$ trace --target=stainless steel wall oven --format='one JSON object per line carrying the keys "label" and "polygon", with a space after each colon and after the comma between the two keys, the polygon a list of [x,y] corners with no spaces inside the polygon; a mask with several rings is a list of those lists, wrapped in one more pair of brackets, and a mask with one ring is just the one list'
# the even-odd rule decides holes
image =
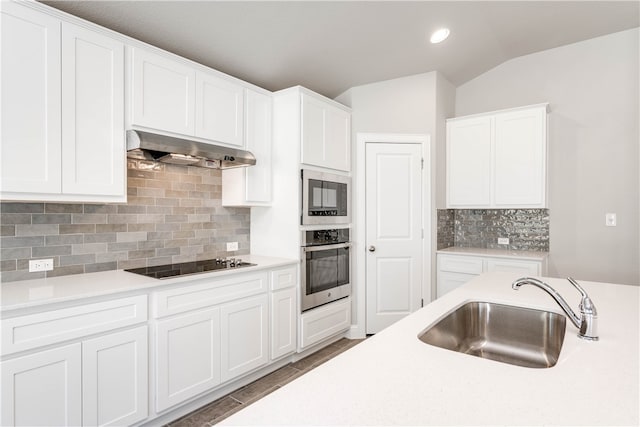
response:
{"label": "stainless steel wall oven", "polygon": [[301,270],[302,288],[302,311],[307,310],[351,295],[350,253],[349,228],[343,229],[319,230],[308,230],[302,232],[302,245],[301,252],[302,266]]}

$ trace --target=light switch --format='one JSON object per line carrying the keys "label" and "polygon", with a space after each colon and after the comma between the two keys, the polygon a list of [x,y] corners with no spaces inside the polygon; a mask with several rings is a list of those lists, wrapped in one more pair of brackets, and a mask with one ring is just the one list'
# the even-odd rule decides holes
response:
{"label": "light switch", "polygon": [[615,227],[617,224],[617,218],[615,213],[606,213],[605,218],[605,225],[608,226]]}

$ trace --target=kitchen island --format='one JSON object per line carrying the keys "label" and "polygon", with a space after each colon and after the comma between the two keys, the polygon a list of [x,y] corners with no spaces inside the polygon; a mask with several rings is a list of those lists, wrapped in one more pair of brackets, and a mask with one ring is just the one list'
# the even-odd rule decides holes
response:
{"label": "kitchen island", "polygon": [[[321,366],[221,422],[222,425],[638,425],[640,421],[640,342],[640,287],[580,281],[598,309],[600,341],[590,342],[578,338],[576,328],[567,320],[563,347],[557,365],[547,369],[526,368],[471,356],[428,345],[417,339],[419,334],[454,308],[470,300],[493,302],[563,313],[554,300],[539,288],[524,285],[518,292],[511,289],[511,282],[519,276],[509,273],[489,273],[476,278]],[[577,312],[580,294],[564,279],[544,278]]]}

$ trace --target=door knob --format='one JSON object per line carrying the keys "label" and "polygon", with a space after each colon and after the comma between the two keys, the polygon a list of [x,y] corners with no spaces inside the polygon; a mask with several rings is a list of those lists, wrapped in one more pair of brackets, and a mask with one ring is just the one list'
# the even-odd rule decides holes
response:
{"label": "door knob", "polygon": [[371,245],[370,247],[369,245],[368,251],[371,252],[375,252],[376,249],[375,246]]}

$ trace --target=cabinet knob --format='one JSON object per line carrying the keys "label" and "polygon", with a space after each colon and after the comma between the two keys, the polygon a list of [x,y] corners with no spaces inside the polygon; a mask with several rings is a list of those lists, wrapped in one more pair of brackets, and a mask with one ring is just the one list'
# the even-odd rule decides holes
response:
{"label": "cabinet knob", "polygon": [[369,245],[368,251],[371,252],[375,252],[376,249],[375,246],[371,245],[370,247]]}

